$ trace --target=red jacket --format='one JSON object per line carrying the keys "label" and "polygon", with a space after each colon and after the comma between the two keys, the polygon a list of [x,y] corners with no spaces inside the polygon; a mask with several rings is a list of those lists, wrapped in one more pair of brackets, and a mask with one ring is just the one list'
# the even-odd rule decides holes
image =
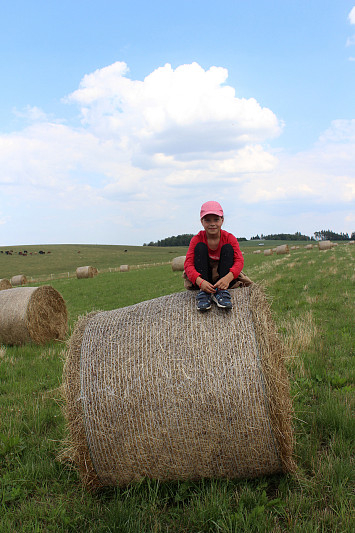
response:
{"label": "red jacket", "polygon": [[[244,266],[244,260],[238,241],[234,235],[221,229],[221,237],[217,250],[212,250],[208,247],[208,253],[210,258],[214,260],[219,260],[221,248],[224,244],[231,244],[234,250],[234,262],[230,270],[233,274],[235,279],[238,277]],[[189,280],[195,285],[196,279],[201,275],[196,270],[194,264],[194,253],[195,247],[200,241],[208,245],[206,231],[202,230],[191,239],[190,243],[184,264],[184,269]]]}

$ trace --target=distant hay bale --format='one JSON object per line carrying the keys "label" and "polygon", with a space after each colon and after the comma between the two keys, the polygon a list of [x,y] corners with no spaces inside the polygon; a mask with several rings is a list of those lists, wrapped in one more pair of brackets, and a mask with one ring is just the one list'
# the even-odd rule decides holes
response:
{"label": "distant hay bale", "polygon": [[313,249],[313,244],[309,244],[305,246],[305,249],[309,250]]}
{"label": "distant hay bale", "polygon": [[185,479],[251,477],[293,470],[292,445],[292,411],[287,374],[285,370],[283,348],[277,333],[266,298],[258,286],[254,284],[249,287],[231,290],[234,307],[229,313],[214,306],[207,314],[197,313],[193,291],[180,292],[112,311],[92,313],[78,320],[69,343],[64,367],[62,389],[68,433],[59,459],[75,465],[80,473],[83,484],[91,488],[109,485],[123,486],[146,477],[163,481]]}
{"label": "distant hay bale", "polygon": [[350,245],[355,243],[355,241],[353,240],[351,240],[347,243]]}
{"label": "distant hay bale", "polygon": [[296,246],[292,246],[291,245],[290,250],[296,250],[297,249]]}
{"label": "distant hay bale", "polygon": [[11,285],[14,286],[19,286],[23,285],[27,283],[27,279],[25,275],[16,275],[11,278]]}
{"label": "distant hay bale", "polygon": [[54,339],[63,339],[66,335],[68,318],[66,305],[60,293],[50,286],[42,286],[40,287],[19,287],[6,290],[0,292],[0,343],[14,345],[20,345],[29,342],[33,342],[37,344],[42,344]]}
{"label": "distant hay bale", "polygon": [[281,245],[276,247],[276,253],[279,255],[284,254],[288,254],[289,252],[289,248],[287,244],[283,245]]}
{"label": "distant hay bale", "polygon": [[98,272],[97,268],[90,266],[84,266],[82,267],[78,267],[76,270],[76,275],[77,279],[90,278],[92,278],[98,274]]}
{"label": "distant hay bale", "polygon": [[176,257],[172,260],[171,265],[173,271],[183,271],[184,269],[184,264],[186,257],[187,256],[180,256]]}
{"label": "distant hay bale", "polygon": [[267,249],[265,250],[264,251],[264,255],[267,256],[273,255],[273,253],[272,249]]}
{"label": "distant hay bale", "polygon": [[318,246],[319,250],[328,250],[332,248],[332,244],[330,240],[326,240],[324,241],[320,241],[318,242]]}
{"label": "distant hay bale", "polygon": [[252,253],[256,254],[260,254],[261,252],[261,250],[256,250]]}
{"label": "distant hay bale", "polygon": [[129,265],[120,265],[120,272],[128,272],[130,269]]}
{"label": "distant hay bale", "polygon": [[0,290],[4,290],[12,288],[12,286],[9,280],[5,278],[1,278],[3,279],[0,279]]}

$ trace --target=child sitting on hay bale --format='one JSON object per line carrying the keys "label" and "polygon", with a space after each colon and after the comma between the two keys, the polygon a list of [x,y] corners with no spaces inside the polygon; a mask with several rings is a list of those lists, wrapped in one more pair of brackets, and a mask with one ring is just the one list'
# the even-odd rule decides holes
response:
{"label": "child sitting on hay bale", "polygon": [[197,310],[204,311],[210,309],[212,300],[221,308],[232,309],[231,297],[228,289],[242,285],[246,286],[252,283],[242,272],[244,259],[237,240],[234,235],[221,229],[224,219],[224,214],[221,205],[215,201],[208,201],[201,206],[200,219],[204,229],[191,239],[184,266],[185,289],[199,289],[197,296]]}

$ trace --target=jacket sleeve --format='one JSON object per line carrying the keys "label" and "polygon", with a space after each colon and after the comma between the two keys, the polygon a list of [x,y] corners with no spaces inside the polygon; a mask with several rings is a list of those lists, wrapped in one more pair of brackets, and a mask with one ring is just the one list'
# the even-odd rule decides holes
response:
{"label": "jacket sleeve", "polygon": [[232,266],[229,271],[232,272],[235,280],[239,275],[243,268],[244,264],[244,260],[243,255],[240,249],[238,241],[234,235],[230,234],[229,235],[229,241],[233,248],[234,252],[234,261]]}
{"label": "jacket sleeve", "polygon": [[200,275],[200,273],[196,271],[194,264],[194,251],[197,243],[201,241],[198,235],[196,235],[191,239],[190,243],[186,256],[186,258],[184,264],[184,269],[187,276],[190,281],[194,284],[195,284],[196,280]]}

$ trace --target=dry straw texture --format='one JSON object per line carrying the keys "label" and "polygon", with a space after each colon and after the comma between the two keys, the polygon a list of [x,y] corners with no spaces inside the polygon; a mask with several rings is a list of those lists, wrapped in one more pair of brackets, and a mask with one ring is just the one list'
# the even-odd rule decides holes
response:
{"label": "dry straw texture", "polygon": [[67,312],[66,305],[60,293],[50,286],[44,286],[40,287],[21,287],[8,289],[0,292],[0,343],[12,345],[20,345],[29,342],[33,342],[37,344],[42,344],[54,339],[64,339],[67,329]]}
{"label": "dry straw texture", "polygon": [[129,265],[120,265],[120,272],[128,272],[130,269]]}
{"label": "dry straw texture", "polygon": [[268,249],[264,250],[264,255],[267,256],[271,256],[273,254],[273,250],[271,249]]}
{"label": "dry straw texture", "polygon": [[76,273],[77,279],[88,278],[92,278],[98,274],[98,272],[97,268],[90,266],[82,266],[84,267],[79,267],[76,269]]}
{"label": "dry straw texture", "polygon": [[187,256],[178,256],[173,259],[171,265],[173,271],[183,271],[184,269],[184,264],[186,257]]}
{"label": "dry straw texture", "polygon": [[332,248],[332,244],[331,241],[327,240],[328,241],[320,241],[318,242],[318,246],[319,250],[327,250]]}
{"label": "dry straw texture", "polygon": [[4,278],[2,279],[0,279],[0,290],[3,290],[10,289],[12,286],[9,280]]}
{"label": "dry straw texture", "polygon": [[289,247],[286,243],[285,245],[281,245],[276,247],[276,253],[280,255],[283,254],[288,254],[289,252]]}
{"label": "dry straw texture", "polygon": [[79,320],[69,342],[63,376],[64,411],[68,427],[68,437],[64,444],[65,448],[59,458],[76,464],[85,485],[91,488],[108,485],[125,485],[146,477],[162,480],[249,477],[293,470],[292,447],[291,404],[282,346],[276,331],[265,296],[258,285],[232,290],[233,311],[225,312],[215,306],[206,314],[196,312],[195,294],[191,291],[169,295],[113,311],[93,313]]}
{"label": "dry straw texture", "polygon": [[305,246],[305,249],[310,250],[313,248],[313,244],[309,244]]}
{"label": "dry straw texture", "polygon": [[11,278],[11,285],[14,286],[18,286],[23,285],[27,283],[27,279],[26,276],[22,275],[16,275]]}

